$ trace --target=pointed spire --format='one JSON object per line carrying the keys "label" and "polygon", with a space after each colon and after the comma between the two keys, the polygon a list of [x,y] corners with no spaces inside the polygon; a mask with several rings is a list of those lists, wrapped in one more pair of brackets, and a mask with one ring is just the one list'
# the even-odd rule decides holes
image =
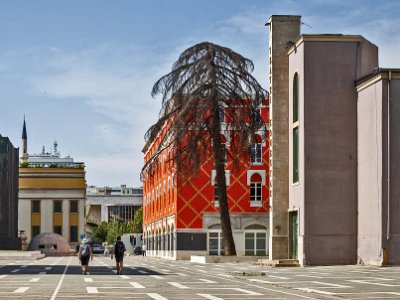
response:
{"label": "pointed spire", "polygon": [[26,128],[25,115],[24,116],[23,129],[22,134],[22,138],[23,140],[27,140],[27,132]]}

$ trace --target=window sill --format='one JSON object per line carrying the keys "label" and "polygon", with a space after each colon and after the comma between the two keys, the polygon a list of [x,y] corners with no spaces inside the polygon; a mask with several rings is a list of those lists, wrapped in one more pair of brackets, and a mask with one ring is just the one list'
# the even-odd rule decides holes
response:
{"label": "window sill", "polygon": [[262,207],[262,202],[257,202],[259,201],[255,202],[250,202],[250,207]]}

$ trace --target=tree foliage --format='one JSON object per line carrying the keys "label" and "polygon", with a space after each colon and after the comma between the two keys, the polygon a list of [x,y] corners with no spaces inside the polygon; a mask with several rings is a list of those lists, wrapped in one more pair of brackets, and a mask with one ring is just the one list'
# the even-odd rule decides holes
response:
{"label": "tree foliage", "polygon": [[134,216],[134,220],[132,225],[132,231],[130,232],[137,233],[142,233],[143,231],[143,210],[141,206],[136,212]]}
{"label": "tree foliage", "polygon": [[[142,232],[142,216],[141,212],[142,208],[140,208],[136,213],[134,217],[134,222],[130,221],[122,223],[115,221],[106,222],[104,221],[100,223],[98,227],[94,229],[92,236],[95,242],[102,242],[107,241],[107,243],[111,244],[115,242],[117,236],[126,233],[137,233]],[[139,216],[138,220],[135,219]]]}
{"label": "tree foliage", "polygon": [[[230,140],[229,154],[233,160],[244,153],[249,153],[250,146],[254,141],[256,133],[262,131],[266,133],[265,126],[259,113],[260,104],[267,98],[267,93],[250,73],[254,70],[252,61],[229,49],[208,42],[204,42],[193,46],[184,51],[173,65],[171,72],[160,78],[155,84],[152,91],[152,96],[162,94],[162,107],[158,121],[147,132],[144,138],[148,141],[154,140],[161,131],[167,130],[168,132],[157,150],[142,170],[142,176],[147,176],[157,167],[160,154],[166,149],[173,149],[172,160],[178,172],[188,175],[195,175],[204,160],[212,155],[215,165],[217,178],[225,178],[224,155],[225,150],[221,145],[221,133],[227,134]],[[221,224],[224,243],[225,255],[235,255],[236,251],[232,235],[226,191],[226,185],[225,180],[217,180],[219,195]],[[223,113],[226,119],[220,118]]]}
{"label": "tree foliage", "polygon": [[97,228],[94,229],[93,234],[93,240],[97,242],[103,242],[106,240],[108,231],[108,223],[104,221],[102,221]]}

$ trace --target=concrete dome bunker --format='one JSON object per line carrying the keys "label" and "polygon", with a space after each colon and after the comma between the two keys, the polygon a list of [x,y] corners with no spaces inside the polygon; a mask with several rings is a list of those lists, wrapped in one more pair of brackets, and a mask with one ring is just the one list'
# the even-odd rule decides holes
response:
{"label": "concrete dome bunker", "polygon": [[70,246],[67,241],[64,237],[60,235],[55,233],[46,232],[38,235],[34,237],[31,241],[28,246],[28,251],[40,251],[47,256],[58,256],[69,255],[71,254],[71,250]]}

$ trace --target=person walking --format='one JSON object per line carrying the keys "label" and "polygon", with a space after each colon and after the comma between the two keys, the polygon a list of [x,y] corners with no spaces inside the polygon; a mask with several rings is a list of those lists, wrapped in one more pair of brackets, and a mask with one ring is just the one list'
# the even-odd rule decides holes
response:
{"label": "person walking", "polygon": [[117,274],[120,275],[122,274],[123,264],[124,253],[126,250],[124,243],[121,240],[121,236],[117,236],[117,239],[114,245],[114,254],[116,262],[116,266]]}
{"label": "person walking", "polygon": [[90,241],[86,238],[85,237],[82,241],[82,243],[79,248],[78,255],[79,258],[81,263],[82,273],[82,274],[86,275],[88,271],[89,265],[89,259],[93,260],[93,255],[92,248],[90,244]]}
{"label": "person walking", "polygon": [[146,244],[143,244],[142,247],[142,256],[146,256]]}

